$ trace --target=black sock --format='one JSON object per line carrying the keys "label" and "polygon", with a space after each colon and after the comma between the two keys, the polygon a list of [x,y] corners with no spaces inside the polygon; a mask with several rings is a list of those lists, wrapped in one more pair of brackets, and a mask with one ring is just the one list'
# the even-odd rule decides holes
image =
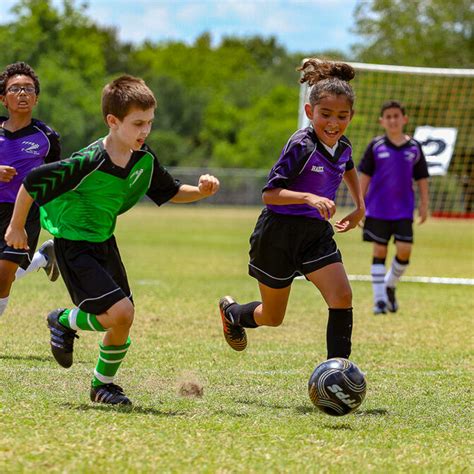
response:
{"label": "black sock", "polygon": [[401,265],[407,265],[409,264],[409,260],[403,260],[399,259],[396,255],[395,258],[395,260]]}
{"label": "black sock", "polygon": [[231,305],[229,308],[232,313],[234,320],[237,320],[238,324],[243,327],[248,328],[254,328],[258,327],[253,317],[254,310],[262,303],[258,301],[248,303],[244,304],[239,304]]}
{"label": "black sock", "polygon": [[381,264],[385,265],[386,258],[383,258],[373,257],[372,264]]}
{"label": "black sock", "polygon": [[336,357],[349,358],[351,351],[351,341],[353,317],[353,313],[352,308],[342,309],[333,309],[329,308],[329,314],[326,337],[327,343],[327,355],[328,359]]}

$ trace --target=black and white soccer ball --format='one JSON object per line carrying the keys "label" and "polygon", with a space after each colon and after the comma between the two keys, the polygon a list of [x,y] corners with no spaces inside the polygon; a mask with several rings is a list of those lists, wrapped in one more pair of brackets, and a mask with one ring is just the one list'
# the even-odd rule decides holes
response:
{"label": "black and white soccer ball", "polygon": [[329,415],[334,416],[341,416],[346,415],[354,411],[360,406],[364,399],[366,394],[366,382],[364,374],[357,365],[347,359],[341,358],[332,358],[318,365],[313,372],[309,380],[308,386],[309,396],[314,405],[320,410]]}

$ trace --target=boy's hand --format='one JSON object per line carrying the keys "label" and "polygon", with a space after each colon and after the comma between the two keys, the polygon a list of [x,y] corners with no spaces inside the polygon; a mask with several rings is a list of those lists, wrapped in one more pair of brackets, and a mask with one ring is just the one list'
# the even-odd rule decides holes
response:
{"label": "boy's hand", "polygon": [[208,174],[200,176],[198,186],[199,191],[201,195],[205,196],[209,196],[215,194],[219,190],[220,184],[217,178]]}
{"label": "boy's hand", "polygon": [[15,228],[9,225],[5,234],[4,238],[7,245],[15,249],[22,249],[29,250],[28,241],[27,243],[28,237],[25,228]]}
{"label": "boy's hand", "polygon": [[419,216],[418,219],[418,225],[422,224],[423,223],[427,220],[428,214],[428,205],[426,205],[420,204],[418,211]]}
{"label": "boy's hand", "polygon": [[17,175],[16,169],[13,167],[5,165],[0,165],[0,182],[10,182],[13,178],[13,177]]}

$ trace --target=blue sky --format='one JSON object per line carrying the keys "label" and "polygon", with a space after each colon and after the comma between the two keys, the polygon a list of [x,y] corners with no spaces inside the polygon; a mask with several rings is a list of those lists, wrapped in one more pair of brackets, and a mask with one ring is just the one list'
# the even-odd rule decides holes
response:
{"label": "blue sky", "polygon": [[[273,36],[290,52],[311,52],[337,48],[348,53],[356,38],[350,31],[354,26],[353,17],[354,8],[358,0],[85,0],[88,5],[88,15],[101,25],[118,27],[119,39],[139,43],[146,39],[154,41],[177,40],[191,43],[202,33],[206,31],[211,33],[214,44],[218,44],[222,36],[231,35],[242,37],[254,35]],[[0,23],[11,21],[13,17],[7,12],[19,0],[1,0]],[[63,0],[53,0],[54,5],[61,5]],[[76,0],[76,6],[84,2],[84,0]]]}

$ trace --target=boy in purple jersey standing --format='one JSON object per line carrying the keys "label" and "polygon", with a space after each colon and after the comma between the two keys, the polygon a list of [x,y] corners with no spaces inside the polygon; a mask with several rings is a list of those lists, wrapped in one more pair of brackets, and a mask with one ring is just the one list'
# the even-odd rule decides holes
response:
{"label": "boy in purple jersey standing", "polygon": [[[404,127],[409,120],[401,103],[393,100],[383,104],[380,116],[380,123],[385,130],[385,135],[374,138],[367,147],[359,166],[361,188],[365,199],[367,209],[363,232],[363,241],[373,242],[373,257],[371,271],[374,299],[374,314],[384,314],[388,311],[395,312],[399,309],[395,293],[396,286],[408,266],[413,242],[413,217],[415,206],[415,196],[413,188],[413,181],[417,182],[419,193],[419,225],[427,219],[429,198],[428,187],[428,167],[420,143],[404,133]],[[388,245],[393,234],[397,252],[388,271],[385,275],[385,263]]]}
{"label": "boy in purple jersey standing", "polygon": [[13,282],[33,271],[43,268],[51,281],[55,281],[60,274],[55,261],[52,240],[46,241],[35,254],[40,231],[39,211],[37,206],[32,207],[27,220],[26,227],[28,235],[28,249],[14,249],[6,244],[4,235],[11,218],[17,193],[25,176],[34,168],[44,163],[60,160],[60,150],[59,135],[44,123],[32,118],[33,109],[37,103],[40,90],[39,80],[32,68],[24,62],[10,64],[0,75],[0,99],[7,110],[8,117],[0,116],[0,316],[4,313],[8,303],[10,292]]}
{"label": "boy in purple jersey standing", "polygon": [[255,328],[259,326],[279,326],[284,319],[292,282],[296,275],[304,275],[321,293],[329,308],[326,339],[328,358],[350,356],[353,317],[352,310],[352,293],[337,245],[333,238],[334,230],[329,222],[336,210],[334,199],[340,183],[345,180],[357,209],[333,224],[337,232],[345,232],[355,227],[364,215],[364,202],[351,154],[351,144],[343,134],[353,115],[354,93],[349,83],[356,73],[349,64],[324,61],[314,58],[305,61],[302,67],[302,83],[307,82],[312,88],[305,112],[311,123],[310,127],[296,131],[290,138],[269,175],[267,183],[263,190],[263,200],[266,206],[259,217],[250,239],[250,251],[249,274],[258,280],[261,300],[239,305],[230,295],[220,299],[219,306],[225,340],[236,351],[245,349],[247,342],[245,328]]}

